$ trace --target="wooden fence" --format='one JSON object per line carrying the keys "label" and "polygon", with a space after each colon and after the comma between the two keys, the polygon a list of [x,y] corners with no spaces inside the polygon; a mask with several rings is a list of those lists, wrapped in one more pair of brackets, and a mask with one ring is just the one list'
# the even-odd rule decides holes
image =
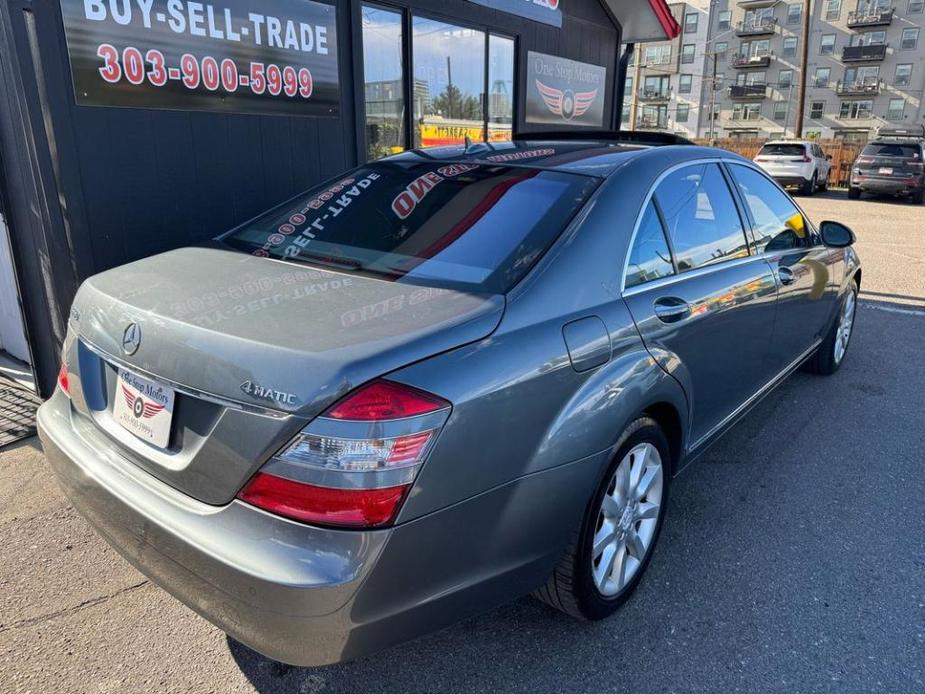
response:
{"label": "wooden fence", "polygon": [[[865,143],[854,144],[836,140],[816,140],[825,153],[832,156],[832,165],[829,181],[829,185],[833,187],[848,187],[851,166]],[[753,159],[764,144],[764,140],[752,139],[716,139],[715,146],[735,152],[749,159]],[[706,145],[710,144],[709,140],[696,140],[697,144]]]}

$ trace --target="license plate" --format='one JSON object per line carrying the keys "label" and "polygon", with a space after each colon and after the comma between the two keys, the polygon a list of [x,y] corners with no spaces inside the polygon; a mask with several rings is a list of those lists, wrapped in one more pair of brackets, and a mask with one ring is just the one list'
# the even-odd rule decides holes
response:
{"label": "license plate", "polygon": [[175,394],[174,390],[155,380],[145,378],[125,369],[119,369],[119,376],[116,387],[113,415],[118,423],[139,438],[159,448],[168,447]]}
{"label": "license plate", "polygon": [[886,167],[883,167],[879,168],[879,174],[884,175],[892,175],[893,173],[893,168]]}

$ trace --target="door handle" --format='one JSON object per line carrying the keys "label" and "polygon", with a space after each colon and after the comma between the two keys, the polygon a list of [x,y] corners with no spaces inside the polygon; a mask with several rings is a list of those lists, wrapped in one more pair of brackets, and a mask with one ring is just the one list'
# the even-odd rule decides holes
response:
{"label": "door handle", "polygon": [[664,297],[656,300],[654,304],[654,311],[657,318],[663,322],[668,323],[677,322],[690,314],[691,310],[690,305],[682,299],[675,297]]}
{"label": "door handle", "polygon": [[790,268],[786,267],[778,267],[778,277],[782,285],[788,285],[792,284],[795,280],[795,276],[793,272]]}

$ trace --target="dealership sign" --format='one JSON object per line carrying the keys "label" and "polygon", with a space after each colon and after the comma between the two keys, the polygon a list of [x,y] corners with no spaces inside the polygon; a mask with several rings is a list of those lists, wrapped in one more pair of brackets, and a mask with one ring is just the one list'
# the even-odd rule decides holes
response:
{"label": "dealership sign", "polygon": [[335,7],[308,0],[222,0],[212,3],[178,0],[60,0],[77,103],[84,105],[206,110],[231,112],[338,116],[339,98]]}
{"label": "dealership sign", "polygon": [[605,67],[529,51],[526,71],[526,122],[547,125],[602,127],[603,121],[607,71]]}
{"label": "dealership sign", "polygon": [[562,27],[562,16],[560,7],[560,0],[469,0],[475,3],[489,8],[530,19],[557,27]]}

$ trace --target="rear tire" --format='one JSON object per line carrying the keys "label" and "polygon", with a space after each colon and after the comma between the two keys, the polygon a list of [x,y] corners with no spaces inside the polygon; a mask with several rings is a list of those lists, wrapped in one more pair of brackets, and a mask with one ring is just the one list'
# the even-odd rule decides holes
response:
{"label": "rear tire", "polygon": [[575,532],[569,545],[546,584],[534,592],[534,597],[578,619],[599,620],[610,616],[629,598],[641,579],[650,561],[662,527],[666,511],[671,467],[670,450],[664,432],[653,419],[644,416],[635,420],[622,434],[616,452],[587,507],[581,525]]}
{"label": "rear tire", "polygon": [[802,194],[808,196],[812,196],[817,186],[817,175],[815,171],[814,171],[810,180],[803,183],[801,190]]}
{"label": "rear tire", "polygon": [[822,375],[830,375],[835,373],[841,366],[844,361],[853,331],[857,305],[858,287],[856,281],[852,279],[841,303],[838,314],[831,328],[814,354],[805,364],[805,369],[810,372]]}
{"label": "rear tire", "polygon": [[849,199],[859,199],[861,196],[861,190],[856,187],[849,187],[848,191],[848,195]]}
{"label": "rear tire", "polygon": [[819,186],[819,190],[823,192],[827,191],[828,189],[828,176],[827,174],[826,178],[821,181]]}
{"label": "rear tire", "polygon": [[916,204],[922,205],[925,204],[925,188],[923,188],[916,192],[912,197],[912,201]]}

